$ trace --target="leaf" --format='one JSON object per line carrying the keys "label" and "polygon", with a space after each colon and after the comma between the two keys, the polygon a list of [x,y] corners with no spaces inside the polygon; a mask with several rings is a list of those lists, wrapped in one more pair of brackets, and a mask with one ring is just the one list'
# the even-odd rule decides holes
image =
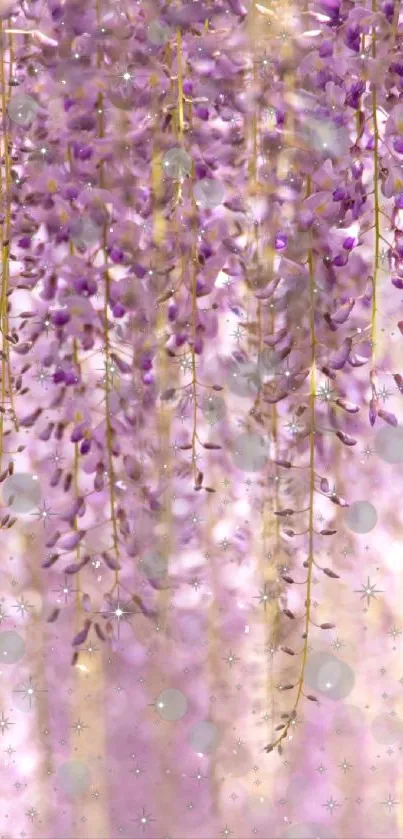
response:
{"label": "leaf", "polygon": [[164,293],[158,298],[157,299],[157,304],[160,304],[165,302],[173,296],[174,292],[174,290],[170,289]]}
{"label": "leaf", "polygon": [[53,566],[57,561],[60,557],[60,555],[56,553],[54,553],[40,566],[43,568],[49,568]]}
{"label": "leaf", "polygon": [[71,575],[79,572],[81,568],[81,563],[73,563],[69,565],[64,569],[64,573],[68,575]]}
{"label": "leaf", "polygon": [[272,752],[274,749],[274,744],[268,744],[264,749],[265,752],[268,753]]}
{"label": "leaf", "polygon": [[86,620],[83,628],[74,638],[72,642],[72,646],[78,646],[85,642],[87,638],[92,622],[91,620]]}
{"label": "leaf", "polygon": [[385,409],[380,409],[378,412],[378,416],[385,422],[389,425],[393,427],[397,427],[398,423],[396,416],[392,413],[384,410]]}
{"label": "leaf", "polygon": [[161,400],[166,401],[170,400],[174,397],[176,393],[176,389],[171,387],[165,390],[161,393]]}
{"label": "leaf", "polygon": [[82,606],[85,612],[90,612],[92,608],[91,605],[91,601],[90,597],[87,593],[83,593],[81,599]]}
{"label": "leaf", "polygon": [[293,656],[295,655],[295,653],[291,648],[284,646],[280,648],[282,649],[281,650],[287,654]]}
{"label": "leaf", "polygon": [[394,374],[393,377],[395,382],[397,386],[399,391],[403,394],[403,377],[399,374]]}
{"label": "leaf", "polygon": [[290,584],[292,584],[295,582],[292,577],[291,577],[287,575],[282,575],[282,579],[286,582]]}
{"label": "leaf", "polygon": [[278,466],[288,469],[292,468],[292,464],[290,461],[279,459],[278,459],[273,462]]}
{"label": "leaf", "polygon": [[330,500],[335,504],[341,507],[348,507],[349,503],[343,498],[335,493],[333,493],[330,497],[329,495]]}
{"label": "leaf", "polygon": [[295,619],[295,615],[294,614],[291,610],[287,609],[284,609],[283,612],[284,615],[291,619]]}
{"label": "leaf", "polygon": [[277,686],[280,691],[285,691],[293,689],[295,686],[295,684],[288,683],[286,684]]}
{"label": "leaf", "polygon": [[327,622],[323,622],[325,623],[320,624],[320,628],[326,630],[335,628],[335,624]]}
{"label": "leaf", "polygon": [[369,411],[369,416],[370,426],[374,426],[378,412],[379,403],[377,399],[375,398],[371,398],[370,402]]}
{"label": "leaf", "polygon": [[347,412],[350,413],[355,414],[353,413],[358,413],[360,409],[358,405],[355,404],[345,400],[343,398],[339,398],[335,400],[335,401],[337,405]]}
{"label": "leaf", "polygon": [[357,440],[348,435],[344,432],[340,430],[339,429],[336,433],[336,438],[337,436],[344,445],[351,447],[357,444]]}
{"label": "leaf", "polygon": [[106,641],[107,639],[103,631],[98,623],[95,623],[94,627],[95,629],[95,631],[98,637],[101,641]]}
{"label": "leaf", "polygon": [[338,325],[344,324],[347,320],[355,304],[355,300],[350,297],[349,301],[342,305],[337,309],[335,313],[329,315],[332,322]]}
{"label": "leaf", "polygon": [[121,567],[118,561],[114,558],[106,551],[105,551],[101,553],[104,560],[108,568],[112,570],[120,570]]}
{"label": "leaf", "polygon": [[335,535],[337,532],[337,530],[324,529],[320,531],[320,535],[327,536]]}
{"label": "leaf", "polygon": [[342,369],[345,365],[348,359],[352,346],[352,338],[345,338],[341,346],[331,357],[328,364],[331,369],[337,370]]}
{"label": "leaf", "polygon": [[266,336],[262,342],[271,347],[273,347],[285,338],[288,332],[287,328],[282,328],[270,336]]}
{"label": "leaf", "polygon": [[338,576],[335,572],[328,568],[323,568],[323,573],[327,576],[334,579],[340,579],[339,574]]}
{"label": "leaf", "polygon": [[264,15],[269,16],[273,18],[277,17],[276,16],[273,10],[269,8],[258,3],[256,3],[255,7],[258,12]]}
{"label": "leaf", "polygon": [[47,622],[52,623],[56,621],[60,613],[60,609],[56,608],[54,609],[53,609],[47,620]]}
{"label": "leaf", "polygon": [[222,447],[220,445],[211,443],[202,443],[203,447],[207,450],[220,450]]}
{"label": "leaf", "polygon": [[318,702],[318,699],[314,696],[310,694],[306,695],[306,698],[313,702]]}
{"label": "leaf", "polygon": [[292,515],[294,512],[294,510],[290,508],[286,508],[283,510],[277,511],[273,511],[276,516],[282,517],[286,517]]}
{"label": "leaf", "polygon": [[354,354],[349,356],[349,362],[350,366],[354,367],[354,368],[363,366],[368,363],[368,358]]}

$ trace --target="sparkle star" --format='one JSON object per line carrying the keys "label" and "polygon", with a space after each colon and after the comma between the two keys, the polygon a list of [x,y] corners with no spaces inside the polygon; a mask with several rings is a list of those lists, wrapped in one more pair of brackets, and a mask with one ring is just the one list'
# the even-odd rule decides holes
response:
{"label": "sparkle star", "polygon": [[119,590],[115,599],[111,597],[108,599],[109,607],[106,611],[102,612],[103,615],[113,621],[117,624],[117,637],[120,638],[120,627],[122,622],[128,622],[134,614],[134,610],[132,604],[129,602],[125,602],[120,599]]}
{"label": "sparkle star", "polygon": [[376,599],[376,595],[383,592],[380,590],[376,589],[376,584],[370,584],[370,579],[368,576],[366,584],[361,584],[361,590],[355,590],[355,593],[361,594],[361,600],[366,598],[367,602],[367,606],[369,606],[371,602],[371,598]]}
{"label": "sparkle star", "polygon": [[207,776],[203,775],[201,769],[197,767],[196,774],[191,776],[192,778],[196,780],[200,783],[202,780],[206,780]]}
{"label": "sparkle star", "polygon": [[63,598],[66,605],[68,600],[77,590],[72,587],[66,575],[65,574],[64,583],[59,586],[57,590],[52,590],[59,595],[58,602],[60,602],[60,599]]}
{"label": "sparkle star", "polygon": [[388,389],[385,385],[381,385],[383,386],[376,392],[376,396],[381,399],[385,403],[390,396],[392,395],[392,391],[388,390]]}
{"label": "sparkle star", "polygon": [[323,806],[332,814],[336,808],[340,806],[338,802],[331,796],[325,803]]}
{"label": "sparkle star", "polygon": [[22,596],[16,600],[16,605],[12,608],[15,608],[20,616],[24,618],[33,607],[26,599]]}
{"label": "sparkle star", "polygon": [[329,380],[327,380],[325,384],[320,386],[319,387],[316,395],[318,399],[322,402],[330,402],[333,396],[333,392],[331,388]]}
{"label": "sparkle star", "polygon": [[38,512],[30,514],[34,516],[40,521],[42,521],[44,527],[46,527],[48,523],[51,516],[54,516],[58,514],[52,512],[46,500],[44,500],[42,505],[38,508]]}
{"label": "sparkle star", "polygon": [[340,649],[345,646],[346,646],[345,643],[338,638],[336,638],[332,644],[332,648],[333,648],[338,651]]}
{"label": "sparkle star", "polygon": [[32,708],[32,703],[36,701],[37,695],[42,692],[47,692],[46,690],[42,690],[38,689],[32,681],[32,677],[30,675],[28,683],[24,683],[21,687],[14,690],[15,693],[20,694],[23,700],[27,700],[29,705],[29,710],[33,709]]}
{"label": "sparkle star", "polygon": [[389,793],[389,795],[386,801],[381,802],[382,804],[388,808],[389,814],[391,814],[394,807],[398,805],[398,801],[393,799],[393,798]]}
{"label": "sparkle star", "polygon": [[30,807],[26,813],[26,816],[33,822],[37,819],[38,815],[38,811],[33,807]]}
{"label": "sparkle star", "polygon": [[80,735],[84,729],[89,728],[80,720],[82,719],[78,719],[76,723],[75,723],[71,726],[74,732]]}
{"label": "sparkle star", "polygon": [[395,641],[397,637],[401,634],[401,630],[399,629],[395,626],[393,626],[391,630],[386,634],[391,637],[392,637],[393,641]]}
{"label": "sparkle star", "polygon": [[0,722],[0,731],[3,736],[14,723],[10,722],[10,719],[5,717],[3,712],[1,713]]}
{"label": "sparkle star", "polygon": [[267,603],[271,601],[273,599],[272,595],[268,589],[268,585],[269,584],[265,583],[264,588],[260,591],[258,596],[253,599],[258,599],[259,603],[259,604],[263,605],[264,609],[265,611],[266,609]]}
{"label": "sparkle star", "polygon": [[136,821],[138,825],[142,828],[143,832],[144,832],[149,825],[156,820],[146,813],[145,809],[143,807],[141,815],[137,817]]}
{"label": "sparkle star", "polygon": [[342,770],[344,774],[352,768],[352,765],[344,758],[341,764],[339,764],[339,766]]}
{"label": "sparkle star", "polygon": [[230,668],[232,668],[233,664],[239,661],[240,659],[230,650],[228,654],[224,659]]}

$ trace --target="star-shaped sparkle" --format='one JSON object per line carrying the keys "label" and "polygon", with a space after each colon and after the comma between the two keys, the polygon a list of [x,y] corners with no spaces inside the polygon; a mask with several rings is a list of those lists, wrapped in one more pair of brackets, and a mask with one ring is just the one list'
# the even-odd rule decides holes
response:
{"label": "star-shaped sparkle", "polygon": [[48,523],[51,516],[54,516],[58,514],[52,512],[51,508],[45,499],[42,504],[38,509],[37,512],[30,514],[36,517],[40,522],[41,520],[45,529]]}
{"label": "star-shaped sparkle", "polygon": [[380,590],[376,589],[376,584],[371,584],[369,576],[366,584],[361,584],[361,589],[355,591],[355,593],[361,594],[361,600],[366,598],[368,607],[369,606],[372,598],[376,599],[376,595],[383,592]]}
{"label": "star-shaped sparkle", "polygon": [[240,660],[232,651],[230,648],[228,655],[224,658],[224,659],[230,668],[231,669],[234,664]]}
{"label": "star-shaped sparkle", "polygon": [[17,610],[17,612],[20,616],[24,618],[29,613],[29,609],[31,609],[34,607],[22,596],[16,600],[16,604],[12,607]]}
{"label": "star-shaped sparkle", "polygon": [[142,810],[141,815],[137,817],[136,821],[138,825],[142,828],[143,832],[144,832],[149,825],[156,820],[150,816],[152,815],[147,814],[144,808],[142,808]]}
{"label": "star-shaped sparkle", "polygon": [[268,584],[265,582],[263,589],[259,592],[258,596],[253,598],[258,600],[259,604],[263,605],[265,611],[268,603],[273,600],[273,596],[268,588]]}
{"label": "star-shaped sparkle", "polygon": [[89,728],[83,722],[80,718],[79,718],[76,723],[75,722],[72,726],[73,731],[79,735],[81,734],[84,729]]}
{"label": "star-shaped sparkle", "polygon": [[325,803],[323,806],[332,814],[336,808],[340,806],[338,802],[331,796]]}
{"label": "star-shaped sparkle", "polygon": [[393,626],[391,630],[386,634],[392,638],[394,642],[398,636],[402,634],[402,631],[395,626]]}
{"label": "star-shaped sparkle", "polygon": [[397,806],[399,802],[392,797],[389,793],[387,800],[382,802],[381,803],[388,808],[389,814],[391,814],[393,809]]}
{"label": "star-shaped sparkle", "polygon": [[67,604],[69,597],[73,595],[77,590],[73,588],[66,574],[64,578],[64,583],[60,585],[56,590],[52,590],[59,595],[58,602],[63,598],[66,605]]}
{"label": "star-shaped sparkle", "polygon": [[0,718],[0,731],[3,736],[14,723],[10,722],[9,718],[5,717],[4,712],[2,712]]}
{"label": "star-shaped sparkle", "polygon": [[130,602],[124,601],[120,598],[119,589],[116,597],[110,597],[108,601],[109,603],[109,608],[105,611],[102,612],[103,615],[117,624],[117,637],[120,638],[120,627],[123,622],[127,622],[132,618],[134,611],[132,604]]}
{"label": "star-shaped sparkle", "polygon": [[352,768],[352,765],[344,758],[340,765],[339,766],[342,770],[344,774]]}
{"label": "star-shaped sparkle", "polygon": [[37,699],[37,694],[48,691],[40,689],[33,683],[31,675],[29,679],[27,683],[23,683],[21,687],[14,690],[14,693],[20,694],[24,700],[26,699],[29,704],[29,710],[33,709],[32,708],[32,704]]}

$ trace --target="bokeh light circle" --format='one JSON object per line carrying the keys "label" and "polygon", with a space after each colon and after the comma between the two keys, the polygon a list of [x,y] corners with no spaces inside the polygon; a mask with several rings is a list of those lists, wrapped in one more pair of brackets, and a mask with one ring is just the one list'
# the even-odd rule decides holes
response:
{"label": "bokeh light circle", "polygon": [[384,462],[391,464],[398,464],[403,462],[403,426],[392,427],[389,426],[379,429],[375,437],[375,451]]}
{"label": "bokeh light circle", "polygon": [[149,579],[161,579],[166,576],[168,568],[168,560],[166,556],[156,551],[147,553],[142,559],[141,564],[142,570]]}
{"label": "bokeh light circle", "polygon": [[324,652],[314,652],[309,655],[307,661],[305,675],[307,683],[313,691],[317,691],[333,700],[338,700],[343,699],[349,695],[353,689],[355,682],[355,678],[354,673],[348,664],[341,661],[331,654]]}
{"label": "bokeh light circle", "polygon": [[169,178],[176,180],[182,180],[190,174],[192,166],[192,160],[185,150],[178,147],[175,147],[166,152],[163,158],[163,173]]}
{"label": "bokeh light circle", "polygon": [[16,124],[20,126],[27,126],[34,120],[40,108],[37,102],[30,96],[21,92],[17,92],[11,98],[8,107],[8,114],[10,119]]}
{"label": "bokeh light circle", "polygon": [[261,470],[267,462],[269,454],[268,449],[268,442],[260,434],[244,432],[237,437],[232,444],[232,456],[235,466],[243,471],[250,472],[256,472]]}
{"label": "bokeh light circle", "polygon": [[156,701],[155,706],[158,713],[161,718],[167,721],[177,721],[183,718],[187,712],[188,702],[186,696],[179,690],[170,688],[162,691]]}
{"label": "bokeh light circle", "polygon": [[39,481],[35,479],[32,475],[25,473],[15,473],[4,481],[2,493],[3,499],[5,504],[13,513],[24,514],[30,513],[39,506],[41,498],[41,491]]}
{"label": "bokeh light circle", "polygon": [[403,721],[398,715],[383,713],[376,716],[371,723],[371,732],[376,742],[382,745],[403,744]]}
{"label": "bokeh light circle", "polygon": [[203,209],[213,209],[220,205],[224,201],[225,191],[221,182],[213,179],[206,178],[199,181],[197,181],[194,187],[194,195],[196,203]]}
{"label": "bokeh light circle", "polygon": [[373,530],[377,524],[378,516],[375,508],[369,501],[357,501],[352,503],[345,513],[345,522],[348,528],[353,532],[357,534],[365,534]]}
{"label": "bokeh light circle", "polygon": [[83,762],[79,760],[71,760],[61,765],[58,770],[57,775],[61,788],[68,797],[75,798],[85,795],[89,787],[91,780],[91,775],[89,767]]}
{"label": "bokeh light circle", "polygon": [[197,722],[191,729],[189,736],[189,742],[192,749],[199,755],[210,755],[215,751],[219,743],[219,731],[216,725],[208,720]]}
{"label": "bokeh light circle", "polygon": [[226,409],[224,398],[214,395],[209,395],[204,398],[202,405],[203,414],[207,422],[212,425],[220,421],[225,417]]}
{"label": "bokeh light circle", "polygon": [[9,630],[0,632],[0,664],[13,664],[19,661],[24,656],[25,650],[25,643],[22,637],[15,630]]}
{"label": "bokeh light circle", "polygon": [[258,394],[260,387],[260,380],[258,367],[255,363],[243,360],[240,361],[233,359],[228,369],[227,380],[228,389],[233,393],[241,397],[248,397],[253,398]]}

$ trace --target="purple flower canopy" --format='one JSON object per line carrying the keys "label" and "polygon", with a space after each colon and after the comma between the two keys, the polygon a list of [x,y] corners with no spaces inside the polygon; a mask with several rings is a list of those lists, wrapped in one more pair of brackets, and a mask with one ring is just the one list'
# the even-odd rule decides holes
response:
{"label": "purple flower canopy", "polygon": [[403,457],[400,293],[403,288],[403,13],[398,2],[325,0],[296,4],[270,0],[60,0],[0,0],[0,230],[2,254],[0,305],[0,485],[3,557],[0,599],[0,733],[3,747],[1,839],[216,839],[332,839],[397,839],[403,836],[403,792],[398,760],[403,744],[402,672],[399,668],[400,485]]}

